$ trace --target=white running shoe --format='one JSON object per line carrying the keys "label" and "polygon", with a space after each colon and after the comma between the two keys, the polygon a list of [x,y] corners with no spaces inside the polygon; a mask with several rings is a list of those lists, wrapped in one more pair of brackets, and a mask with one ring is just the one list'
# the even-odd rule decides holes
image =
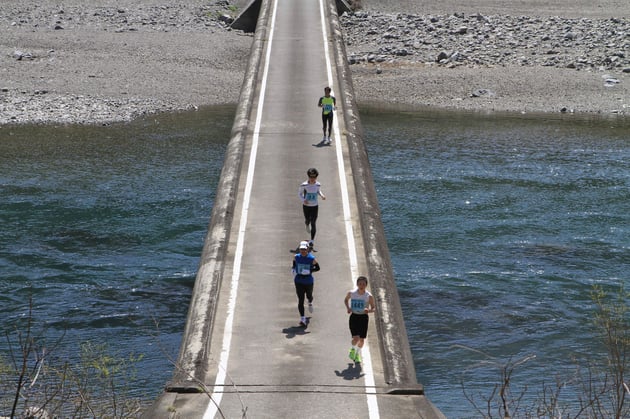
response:
{"label": "white running shoe", "polygon": [[309,303],[308,307],[309,313],[311,313],[312,314],[314,310],[313,303],[311,303],[313,302]]}
{"label": "white running shoe", "polygon": [[327,137],[328,136],[324,135],[322,141],[322,142],[326,142],[327,141]]}

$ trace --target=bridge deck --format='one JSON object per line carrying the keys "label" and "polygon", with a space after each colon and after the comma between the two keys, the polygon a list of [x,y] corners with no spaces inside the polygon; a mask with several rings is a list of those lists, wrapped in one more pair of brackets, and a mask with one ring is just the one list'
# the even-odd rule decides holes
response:
{"label": "bridge deck", "polygon": [[[353,418],[434,418],[442,416],[422,394],[422,387],[416,383],[399,307],[382,304],[396,292],[393,283],[383,287],[378,280],[371,282],[380,313],[371,316],[368,337],[361,365],[349,360],[350,336],[343,298],[358,276],[374,273],[367,255],[361,213],[374,204],[356,190],[349,137],[357,134],[347,123],[356,113],[344,71],[346,53],[335,47],[339,33],[335,33],[336,15],[333,4],[324,0],[266,0],[262,3],[254,46],[231,141],[193,295],[177,369],[172,382],[144,417]],[[300,327],[296,296],[290,267],[298,242],[309,238],[303,222],[302,206],[297,193],[309,167],[316,167],[326,200],[320,200],[315,254],[322,271],[315,273],[314,310],[307,329]],[[325,86],[331,86],[338,100],[332,145],[322,145],[321,110],[316,106]],[[382,330],[403,330],[401,342],[383,342]],[[403,365],[404,373],[397,372],[394,363]],[[363,160],[364,170],[369,174],[369,164]]]}

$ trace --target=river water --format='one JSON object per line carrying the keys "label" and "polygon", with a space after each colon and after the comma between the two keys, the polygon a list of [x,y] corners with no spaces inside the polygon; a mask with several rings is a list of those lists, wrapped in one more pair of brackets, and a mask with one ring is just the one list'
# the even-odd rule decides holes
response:
{"label": "river water", "polygon": [[[0,313],[2,334],[24,329],[24,321],[32,297],[36,331],[52,342],[64,332],[63,346],[55,352],[66,350],[68,356],[77,356],[77,344],[85,341],[106,342],[114,355],[141,354],[145,356],[138,366],[135,396],[153,401],[173,374],[170,360],[176,359],[213,202],[214,189],[218,183],[224,155],[234,118],[235,109],[231,107],[148,118],[131,123],[99,127],[0,127]],[[6,338],[0,341],[0,354],[6,355]]]}
{"label": "river water", "polygon": [[[614,293],[627,278],[630,259],[630,123],[612,119],[588,119],[569,116],[519,117],[427,112],[386,112],[367,109],[361,116],[416,369],[430,399],[450,418],[477,417],[462,388],[481,406],[499,380],[502,366],[527,359],[511,376],[515,394],[527,387],[525,400],[534,400],[545,384],[554,383],[558,376],[570,377],[577,359],[599,357],[602,351],[592,320],[594,312],[591,291],[595,283]],[[107,342],[116,354],[143,353],[135,386],[137,395],[152,401],[172,375],[172,366],[164,359],[176,357],[224,153],[234,117],[234,109],[218,107],[195,112],[150,117],[131,123],[97,127],[0,127],[0,326],[3,336],[22,327],[31,299],[37,326],[49,340],[65,333],[61,350],[72,354],[79,341]],[[6,338],[0,344],[0,354],[7,352]]]}
{"label": "river water", "polygon": [[[567,382],[577,367],[572,358],[594,360],[604,353],[593,324],[594,307],[591,293],[596,283],[615,295],[620,285],[627,281],[630,263],[630,124],[617,121],[564,118],[487,117],[469,114],[397,113],[382,117],[375,112],[362,114],[376,185],[419,381],[425,385],[428,396],[449,417],[473,417],[460,382],[482,410],[504,366],[531,359],[513,370],[512,382],[514,398],[524,390],[531,405],[545,386],[555,384],[557,377]],[[566,388],[567,402],[575,402]]]}

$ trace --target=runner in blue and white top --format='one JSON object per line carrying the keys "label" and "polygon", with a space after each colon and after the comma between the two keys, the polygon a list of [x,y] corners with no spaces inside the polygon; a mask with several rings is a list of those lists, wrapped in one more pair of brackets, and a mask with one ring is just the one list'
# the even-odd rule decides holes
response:
{"label": "runner in blue and white top", "polygon": [[317,261],[310,251],[309,243],[303,240],[299,246],[298,251],[293,260],[292,267],[292,271],[294,275],[294,283],[296,292],[298,299],[298,309],[300,316],[300,326],[305,327],[308,325],[308,320],[305,314],[304,303],[307,298],[309,305],[309,312],[313,313],[313,297],[314,279],[312,273],[321,270]]}
{"label": "runner in blue and white top", "polygon": [[316,222],[318,215],[318,198],[320,197],[324,200],[327,198],[321,190],[321,184],[317,181],[318,173],[317,169],[313,168],[309,168],[307,172],[308,180],[305,181],[300,185],[298,193],[303,205],[303,213],[307,232],[310,232],[311,240],[313,243],[316,233]]}
{"label": "runner in blue and white top", "polygon": [[348,292],[344,300],[347,311],[350,315],[349,320],[349,326],[352,338],[351,342],[352,346],[349,352],[349,357],[354,361],[358,363],[362,362],[361,354],[361,350],[364,345],[365,339],[367,335],[369,319],[368,313],[375,311],[375,302],[373,297],[367,289],[368,279],[364,276],[359,276],[356,282],[357,288]]}

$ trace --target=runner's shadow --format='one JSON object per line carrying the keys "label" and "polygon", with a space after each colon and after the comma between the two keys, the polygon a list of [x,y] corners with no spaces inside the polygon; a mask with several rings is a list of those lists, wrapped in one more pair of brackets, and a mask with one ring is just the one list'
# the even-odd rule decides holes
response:
{"label": "runner's shadow", "polygon": [[312,145],[318,148],[326,147],[330,147],[332,145],[328,143],[327,143],[323,140],[318,143]]}
{"label": "runner's shadow", "polygon": [[289,326],[291,327],[284,328],[282,331],[286,336],[287,339],[291,339],[299,335],[305,335],[311,333],[305,327],[301,326]]}
{"label": "runner's shadow", "polygon": [[362,373],[361,364],[355,363],[348,363],[347,368],[341,371],[335,370],[336,377],[341,377],[345,380],[354,380],[362,378],[366,374]]}

